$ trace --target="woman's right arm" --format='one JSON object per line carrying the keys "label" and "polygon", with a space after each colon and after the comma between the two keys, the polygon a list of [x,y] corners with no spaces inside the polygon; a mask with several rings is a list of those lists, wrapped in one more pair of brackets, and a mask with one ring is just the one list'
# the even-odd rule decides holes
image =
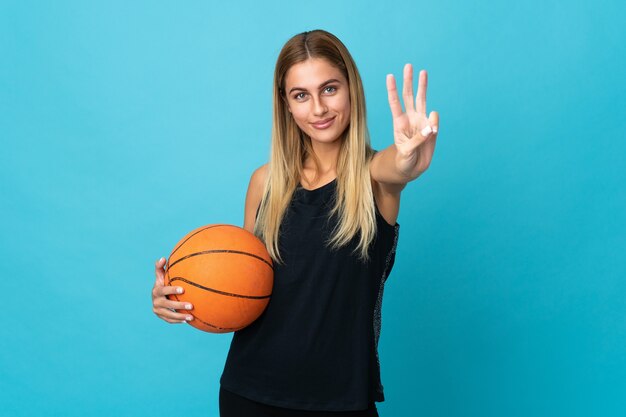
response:
{"label": "woman's right arm", "polygon": [[[155,283],[152,290],[153,312],[161,319],[169,323],[182,323],[194,319],[191,314],[182,314],[173,310],[189,310],[193,309],[192,304],[170,300],[165,295],[180,294],[185,290],[181,287],[164,285],[165,265],[165,258],[160,258],[155,265]],[[253,233],[256,216],[256,211],[260,204],[267,174],[267,163],[253,172],[249,184],[246,196],[244,215],[244,229]]]}

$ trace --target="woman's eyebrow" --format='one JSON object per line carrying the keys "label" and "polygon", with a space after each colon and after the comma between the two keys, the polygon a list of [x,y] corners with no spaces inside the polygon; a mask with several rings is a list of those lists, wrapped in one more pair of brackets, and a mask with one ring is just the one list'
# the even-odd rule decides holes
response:
{"label": "woman's eyebrow", "polygon": [[[339,82],[339,80],[335,79],[329,79],[318,86],[318,89],[320,89],[327,85],[328,84],[334,82]],[[299,90],[306,91],[306,89],[301,87],[293,87],[289,92],[289,94],[295,90]]]}

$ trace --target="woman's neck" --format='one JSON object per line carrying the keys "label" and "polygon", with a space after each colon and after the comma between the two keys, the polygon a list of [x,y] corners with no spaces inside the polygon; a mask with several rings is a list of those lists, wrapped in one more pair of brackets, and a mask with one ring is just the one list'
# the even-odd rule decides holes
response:
{"label": "woman's neck", "polygon": [[312,173],[314,177],[316,172],[318,177],[336,176],[336,170],[338,158],[341,146],[341,144],[339,140],[329,143],[323,143],[312,141],[312,145],[313,151],[318,160],[320,165],[319,172],[312,158],[307,158],[304,163],[304,170],[308,173]]}

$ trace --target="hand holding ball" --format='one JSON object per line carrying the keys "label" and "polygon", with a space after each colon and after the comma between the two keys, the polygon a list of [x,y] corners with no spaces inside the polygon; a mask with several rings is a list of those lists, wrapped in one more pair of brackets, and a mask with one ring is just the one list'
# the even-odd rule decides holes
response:
{"label": "hand holding ball", "polygon": [[253,234],[242,228],[232,225],[216,224],[200,227],[190,232],[179,241],[170,255],[166,265],[165,286],[176,285],[184,288],[183,294],[168,295],[169,299],[193,304],[192,313],[195,319],[188,323],[203,331],[214,333],[224,333],[236,331],[249,325],[262,314],[269,302],[273,286],[273,262],[263,242]]}

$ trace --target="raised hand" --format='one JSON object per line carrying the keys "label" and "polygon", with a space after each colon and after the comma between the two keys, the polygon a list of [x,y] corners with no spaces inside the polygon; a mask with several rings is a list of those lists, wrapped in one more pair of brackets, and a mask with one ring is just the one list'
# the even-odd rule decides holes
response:
{"label": "raised hand", "polygon": [[427,71],[420,70],[416,102],[413,97],[413,69],[411,64],[406,64],[404,68],[403,97],[405,110],[403,113],[397,90],[395,79],[392,74],[388,74],[386,78],[389,103],[393,119],[394,142],[397,150],[396,165],[401,172],[408,177],[414,178],[427,169],[432,159],[439,126],[439,114],[433,110],[427,118],[426,113]]}

